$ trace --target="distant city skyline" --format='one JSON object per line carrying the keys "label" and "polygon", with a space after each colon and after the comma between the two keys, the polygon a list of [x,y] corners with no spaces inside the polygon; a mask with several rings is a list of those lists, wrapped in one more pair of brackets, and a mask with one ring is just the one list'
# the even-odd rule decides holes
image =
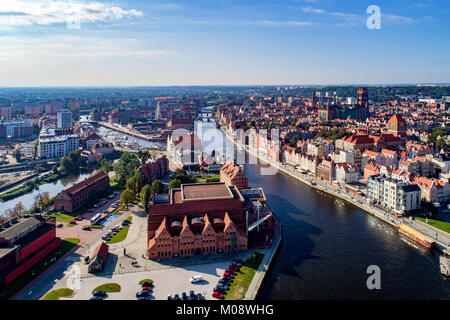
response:
{"label": "distant city skyline", "polygon": [[[235,0],[212,1],[200,0],[185,1],[171,0],[144,1],[130,0],[107,1],[95,0],[1,0],[0,8],[0,87],[126,87],[149,86],[227,86],[278,85],[282,86],[315,85],[353,85],[450,84],[450,66],[448,37],[450,1],[434,1],[428,0],[366,1],[310,0],[251,1]],[[369,30],[365,24],[369,15],[366,11],[370,5],[378,5],[381,11],[381,30]]]}

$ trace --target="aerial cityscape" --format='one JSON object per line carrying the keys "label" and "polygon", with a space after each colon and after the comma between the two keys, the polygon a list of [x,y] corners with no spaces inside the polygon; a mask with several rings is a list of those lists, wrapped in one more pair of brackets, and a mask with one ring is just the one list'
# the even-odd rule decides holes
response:
{"label": "aerial cityscape", "polygon": [[[334,1],[307,0],[247,2],[243,1],[194,2],[82,1],[46,1],[6,0],[0,8],[0,82],[0,300],[178,300],[184,302],[177,314],[213,315],[210,307],[189,308],[190,300],[258,301],[263,314],[272,314],[268,300],[450,300],[450,65],[447,42],[438,40],[448,26],[448,7],[435,2],[363,3],[355,8],[345,1],[338,6]],[[400,33],[406,40],[414,36],[442,48],[424,53],[419,45],[393,40]],[[315,54],[286,40],[306,43]],[[376,42],[378,57],[367,46]],[[381,52],[390,46],[391,57]],[[268,42],[282,51],[269,49]]]}

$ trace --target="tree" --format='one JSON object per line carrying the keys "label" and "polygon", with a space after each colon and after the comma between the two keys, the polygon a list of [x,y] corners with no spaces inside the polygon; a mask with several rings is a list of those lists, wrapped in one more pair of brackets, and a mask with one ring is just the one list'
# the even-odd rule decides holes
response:
{"label": "tree", "polygon": [[22,155],[19,149],[15,149],[12,154],[12,156],[17,160],[15,161],[20,162]]}
{"label": "tree", "polygon": [[151,188],[152,192],[153,193],[160,194],[164,193],[164,186],[160,180],[155,180],[152,184]]}
{"label": "tree", "polygon": [[174,179],[170,181],[169,185],[169,189],[178,188],[182,187],[181,186],[181,181],[178,179]]}
{"label": "tree", "polygon": [[298,135],[294,135],[291,139],[290,143],[291,147],[297,147],[297,143],[300,139],[300,136]]}
{"label": "tree", "polygon": [[14,214],[17,216],[22,216],[25,211],[25,208],[23,204],[21,203],[23,202],[18,202],[20,203],[17,203],[13,210]]}
{"label": "tree", "polygon": [[145,185],[142,189],[142,190],[140,194],[140,199],[143,205],[145,212],[147,212],[148,211],[149,201],[151,193],[151,188],[149,185]]}
{"label": "tree", "polygon": [[113,171],[113,162],[105,158],[104,157],[101,161],[101,166],[106,174],[107,174],[111,171]]}
{"label": "tree", "polygon": [[120,199],[122,203],[126,204],[128,210],[128,204],[135,200],[135,195],[134,191],[129,189],[125,189],[122,193]]}
{"label": "tree", "polygon": [[148,159],[150,158],[150,154],[148,150],[140,150],[137,152],[137,156],[141,162],[141,164],[143,164],[147,163]]}

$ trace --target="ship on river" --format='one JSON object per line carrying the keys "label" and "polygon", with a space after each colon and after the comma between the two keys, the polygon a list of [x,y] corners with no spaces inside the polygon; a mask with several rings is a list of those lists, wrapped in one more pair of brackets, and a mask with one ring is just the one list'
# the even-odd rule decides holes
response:
{"label": "ship on river", "polygon": [[398,232],[408,238],[420,244],[425,247],[425,248],[430,249],[432,248],[435,242],[435,240],[408,226],[404,224],[401,224],[398,228]]}

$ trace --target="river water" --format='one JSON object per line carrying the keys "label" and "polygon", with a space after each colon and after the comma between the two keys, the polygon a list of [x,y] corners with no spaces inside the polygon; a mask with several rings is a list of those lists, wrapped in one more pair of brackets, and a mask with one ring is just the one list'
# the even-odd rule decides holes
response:
{"label": "river water", "polygon": [[5,202],[0,202],[0,215],[3,215],[5,211],[9,209],[13,209],[21,201],[26,210],[31,209],[35,201],[35,197],[39,195],[39,193],[49,192],[50,197],[56,196],[59,192],[83,180],[93,173],[85,173],[77,176],[73,176],[58,180],[58,181],[41,185],[38,189],[34,190],[31,192]]}

